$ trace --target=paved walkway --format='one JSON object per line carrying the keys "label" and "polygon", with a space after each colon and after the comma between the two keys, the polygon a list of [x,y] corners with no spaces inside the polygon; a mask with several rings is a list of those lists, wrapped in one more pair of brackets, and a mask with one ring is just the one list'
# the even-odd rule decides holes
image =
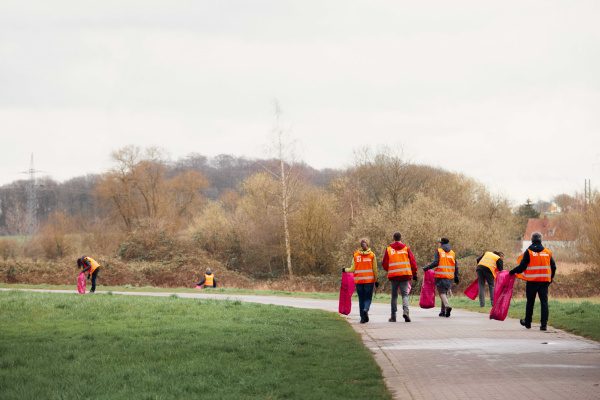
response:
{"label": "paved walkway", "polygon": [[[550,327],[543,333],[535,323],[529,331],[521,326],[517,320],[509,319],[502,322],[490,320],[487,314],[454,309],[450,318],[438,317],[439,308],[425,310],[415,307],[411,308],[411,324],[400,319],[397,323],[388,323],[390,304],[373,304],[369,313],[370,323],[359,324],[357,301],[353,303],[353,312],[347,319],[353,328],[360,333],[365,344],[372,352],[382,369],[385,380],[395,399],[534,399],[600,400],[600,344]],[[214,298],[325,310],[338,312],[338,301],[266,296],[224,295],[200,292],[196,293],[176,293],[183,298]],[[173,293],[112,292],[116,294],[136,295],[169,296]],[[70,294],[75,291],[56,291]]]}

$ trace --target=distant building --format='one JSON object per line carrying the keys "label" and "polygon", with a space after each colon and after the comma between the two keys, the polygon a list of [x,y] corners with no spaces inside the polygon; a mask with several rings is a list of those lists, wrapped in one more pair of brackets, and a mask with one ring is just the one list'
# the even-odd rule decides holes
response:
{"label": "distant building", "polygon": [[525,233],[522,239],[522,251],[524,252],[531,244],[531,234],[534,232],[540,232],[543,236],[542,243],[551,250],[567,249],[571,247],[576,239],[575,235],[559,226],[556,220],[547,218],[545,215],[544,218],[534,219],[529,219]]}

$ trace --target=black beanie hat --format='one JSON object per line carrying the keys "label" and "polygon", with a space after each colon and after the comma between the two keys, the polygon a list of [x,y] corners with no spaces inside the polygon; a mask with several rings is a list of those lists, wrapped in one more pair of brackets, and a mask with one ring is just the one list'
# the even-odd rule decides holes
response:
{"label": "black beanie hat", "polygon": [[442,245],[444,244],[448,244],[449,242],[449,240],[447,238],[443,237],[442,237],[440,241]]}

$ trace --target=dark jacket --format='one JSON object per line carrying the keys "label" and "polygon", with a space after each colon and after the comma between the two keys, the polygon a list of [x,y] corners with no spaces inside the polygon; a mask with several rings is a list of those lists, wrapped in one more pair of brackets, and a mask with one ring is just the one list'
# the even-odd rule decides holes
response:
{"label": "dark jacket", "polygon": [[[478,258],[477,259],[477,264],[478,264],[476,269],[488,270],[489,272],[489,268],[487,266],[483,265],[479,265],[479,263],[483,257],[484,257],[485,253]],[[496,261],[496,265],[498,270],[501,271],[503,270],[503,259],[501,258]]]}
{"label": "dark jacket", "polygon": [[[412,275],[395,276],[387,279],[391,280],[402,281],[409,280],[413,277],[417,278],[417,273],[418,269],[416,261],[410,249],[404,244],[400,242],[393,242],[389,247],[396,250],[403,250],[406,246],[410,262]],[[383,260],[382,262],[382,266],[385,271],[388,271],[389,267],[389,261],[387,247],[384,252]]]}
{"label": "dark jacket", "polygon": [[[197,282],[197,286],[203,286],[206,280],[206,276],[203,276],[201,281],[198,284]],[[213,273],[213,285],[212,287],[216,288],[217,286],[217,281],[216,276],[215,278]]]}
{"label": "dark jacket", "polygon": [[[455,268],[454,279],[444,278],[435,278],[435,285],[442,288],[447,289],[452,287],[453,279],[458,285],[459,279],[459,274],[458,263],[455,258]],[[437,267],[439,264],[439,252],[436,250],[434,254],[434,261],[422,269],[425,271]],[[451,251],[451,246],[448,244],[444,244],[440,246],[445,253]]]}
{"label": "dark jacket", "polygon": [[82,266],[85,267],[81,270],[84,272],[85,272],[89,271],[92,266],[92,265],[88,259],[85,257],[88,257],[84,255],[81,259],[84,265]]}
{"label": "dark jacket", "polygon": [[[522,259],[519,265],[511,270],[510,273],[512,275],[524,272],[530,262],[529,251],[525,251]],[[535,252],[542,252],[545,248],[540,241],[535,241],[529,246],[528,250]],[[553,279],[555,275],[556,267],[555,262],[551,256],[550,260],[551,272],[551,279]]]}

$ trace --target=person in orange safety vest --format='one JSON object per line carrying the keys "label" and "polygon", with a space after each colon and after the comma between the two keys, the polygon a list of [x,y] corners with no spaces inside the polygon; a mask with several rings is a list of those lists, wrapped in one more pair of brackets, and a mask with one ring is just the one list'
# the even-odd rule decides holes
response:
{"label": "person in orange safety vest", "polygon": [[410,278],[417,282],[417,273],[418,269],[416,261],[410,249],[400,241],[402,237],[400,231],[393,234],[394,243],[387,247],[384,253],[382,264],[383,269],[388,272],[388,280],[390,281],[392,293],[391,304],[391,316],[388,322],[396,322],[398,291],[400,289],[402,299],[403,317],[406,322],[411,322],[409,314],[409,308],[408,293]]}
{"label": "person in orange safety vest", "polygon": [[78,267],[83,269],[83,272],[89,271],[87,277],[88,281],[91,276],[92,285],[89,293],[95,293],[96,284],[96,280],[100,269],[100,265],[95,260],[90,257],[84,255],[77,260]]}
{"label": "person in orange safety vest", "polygon": [[376,256],[369,248],[369,238],[361,238],[360,243],[361,249],[354,252],[352,262],[352,267],[348,268],[342,268],[342,272],[350,273],[354,273],[354,279],[356,291],[359,299],[359,313],[361,318],[360,323],[365,323],[369,322],[369,316],[368,314],[372,300],[373,288],[379,286],[378,279]]}
{"label": "person in orange safety vest", "polygon": [[478,278],[480,307],[485,307],[485,284],[487,280],[492,307],[493,306],[493,302],[495,282],[496,276],[498,272],[503,270],[503,265],[504,253],[497,251],[488,251],[478,258],[477,261],[476,273]]}
{"label": "person in orange safety vest", "polygon": [[197,282],[197,286],[203,286],[204,288],[211,287],[216,288],[217,286],[217,281],[215,277],[210,268],[208,268],[202,280],[198,283]]}
{"label": "person in orange safety vest", "polygon": [[540,330],[547,330],[547,322],[549,317],[548,298],[548,291],[550,283],[552,283],[556,270],[555,262],[552,257],[552,253],[542,245],[542,234],[538,232],[532,232],[531,237],[532,244],[529,247],[518,259],[519,265],[511,270],[510,274],[526,281],[526,307],[525,318],[520,320],[520,324],[530,330],[532,320],[536,294],[539,297],[541,305],[541,323]]}
{"label": "person in orange safety vest", "polygon": [[442,303],[441,308],[440,317],[449,317],[452,309],[449,304],[447,296],[448,291],[452,286],[454,281],[457,285],[459,282],[458,265],[457,264],[455,254],[451,249],[448,238],[442,237],[439,241],[439,246],[434,255],[434,261],[422,269],[425,271],[435,268],[435,284],[438,290],[438,293]]}

